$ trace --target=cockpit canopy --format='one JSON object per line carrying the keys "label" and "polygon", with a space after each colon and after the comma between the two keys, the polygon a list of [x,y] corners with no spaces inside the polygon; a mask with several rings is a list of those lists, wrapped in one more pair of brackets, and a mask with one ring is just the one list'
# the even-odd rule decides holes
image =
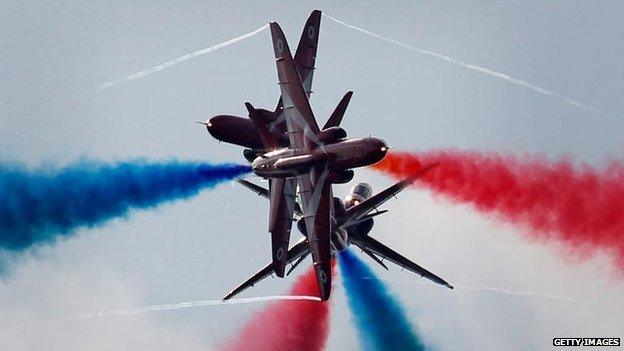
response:
{"label": "cockpit canopy", "polygon": [[358,195],[364,199],[367,199],[371,197],[372,193],[372,189],[370,185],[366,183],[360,183],[351,188],[350,194],[354,195]]}
{"label": "cockpit canopy", "polygon": [[358,204],[364,201],[372,196],[372,189],[370,185],[366,183],[359,183],[351,188],[350,192],[345,199],[345,207],[348,208]]}

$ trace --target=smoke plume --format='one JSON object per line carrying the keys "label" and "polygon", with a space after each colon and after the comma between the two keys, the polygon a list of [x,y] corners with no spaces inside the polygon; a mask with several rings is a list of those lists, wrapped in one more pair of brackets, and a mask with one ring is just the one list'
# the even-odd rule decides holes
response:
{"label": "smoke plume", "polygon": [[[236,338],[221,349],[229,351],[288,351],[292,350],[305,351],[316,351],[324,349],[329,329],[329,302],[313,301],[281,301],[270,304],[258,313],[254,315],[241,331],[236,334]],[[304,275],[300,276],[290,291],[288,295],[308,295],[319,296],[315,272],[311,267]]]}
{"label": "smoke plume", "polygon": [[454,202],[469,204],[478,211],[493,215],[499,219],[526,227],[528,233],[532,238],[544,241],[552,240],[563,243],[576,258],[584,259],[600,251],[612,256],[617,267],[624,272],[624,164],[615,160],[600,169],[584,164],[577,164],[567,159],[552,161],[542,156],[520,155],[505,155],[484,152],[449,150],[440,150],[418,153],[392,153],[374,168],[398,178],[402,178],[418,170],[420,166],[439,161],[439,166],[424,176],[418,183]]}
{"label": "smoke plume", "polygon": [[250,171],[248,166],[225,164],[216,165],[194,162],[159,162],[133,161],[108,164],[91,161],[83,161],[63,168],[30,169],[16,164],[0,163],[0,248],[11,250],[21,250],[42,242],[50,242],[61,236],[67,236],[80,227],[90,227],[101,224],[110,218],[127,215],[132,208],[151,208],[163,202],[187,197],[197,194],[201,189],[214,186],[223,181],[234,178]]}
{"label": "smoke plume", "polygon": [[383,282],[377,279],[371,269],[348,249],[339,254],[341,274],[349,306],[355,322],[363,350],[425,350],[425,345],[408,319],[404,309],[400,303],[389,291]]}

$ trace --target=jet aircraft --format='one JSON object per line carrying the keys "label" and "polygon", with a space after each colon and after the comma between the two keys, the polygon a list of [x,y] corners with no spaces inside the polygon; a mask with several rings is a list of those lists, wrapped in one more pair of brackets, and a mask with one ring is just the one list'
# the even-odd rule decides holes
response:
{"label": "jet aircraft", "polygon": [[388,148],[383,140],[371,137],[348,140],[346,131],[339,126],[352,93],[348,91],[321,130],[318,125],[309,103],[320,21],[320,11],[313,11],[306,24],[294,59],[284,35],[277,23],[271,22],[270,27],[281,93],[277,109],[273,112],[254,108],[249,102],[245,103],[250,121],[234,116],[215,116],[205,123],[208,131],[218,139],[251,148],[244,151],[245,157],[251,161],[254,173],[269,180],[270,209],[269,214],[269,229],[272,239],[272,255],[275,274],[280,277],[284,277],[291,229],[296,205],[300,208],[316,275],[321,299],[328,300],[331,287],[331,274],[330,270],[332,221],[334,208],[331,184],[350,182],[354,174],[352,169],[373,164],[384,158]]}
{"label": "jet aircraft", "polygon": [[[387,269],[382,259],[387,259],[435,282],[452,288],[448,283],[367,235],[373,224],[372,217],[385,212],[372,210],[429,170],[425,168],[419,173],[370,198],[370,187],[363,184],[355,187],[346,203],[333,196],[332,184],[349,182],[354,176],[353,168],[370,165],[382,160],[388,149],[384,141],[373,137],[350,139],[340,125],[353,92],[346,93],[321,130],[309,104],[321,16],[320,11],[313,11],[305,25],[294,59],[284,35],[277,23],[271,22],[270,27],[281,95],[275,111],[256,109],[249,102],[245,103],[249,118],[226,115],[215,116],[204,123],[210,134],[219,140],[245,147],[243,154],[251,164],[254,174],[269,179],[269,188],[265,189],[242,179],[242,184],[268,198],[270,202],[269,223],[272,245],[272,263],[227,296],[228,298],[272,273],[283,278],[288,262],[296,266],[311,253],[321,300],[328,300],[331,288],[331,268],[330,261],[333,251],[343,251],[351,242]],[[304,237],[289,250],[290,234],[294,220]]]}
{"label": "jet aircraft", "polygon": [[[367,183],[359,183],[352,188],[344,201],[336,197],[333,198],[334,212],[332,217],[331,248],[333,252],[345,250],[351,243],[356,246],[376,262],[387,270],[384,259],[432,281],[452,289],[454,287],[438,276],[406,258],[369,235],[374,225],[374,217],[386,213],[388,210],[378,210],[378,207],[432,169],[436,163],[422,169],[409,178],[399,182],[373,196],[371,188]],[[297,207],[295,211],[298,218],[297,225],[304,237],[288,250],[286,254],[286,260],[291,266],[286,275],[290,274],[310,253],[309,240],[303,212]],[[275,272],[273,263],[269,263],[250,278],[227,294],[223,300],[229,299],[271,275]],[[245,180],[238,180],[241,184],[259,195],[269,199],[270,195],[269,190]]]}
{"label": "jet aircraft", "polygon": [[[215,138],[220,141],[244,147],[243,155],[251,164],[258,155],[267,151],[253,121],[249,118],[230,115],[217,115],[204,122],[197,122],[205,125],[209,133]],[[321,11],[315,10],[311,14],[305,24],[294,58],[295,66],[307,96],[311,95],[313,78],[321,20]],[[268,127],[280,148],[289,146],[285,116],[281,96],[274,110],[258,109],[254,112]],[[352,93],[348,92],[340,105],[344,111]],[[339,125],[338,120],[331,125]],[[323,129],[329,128],[327,124]]]}

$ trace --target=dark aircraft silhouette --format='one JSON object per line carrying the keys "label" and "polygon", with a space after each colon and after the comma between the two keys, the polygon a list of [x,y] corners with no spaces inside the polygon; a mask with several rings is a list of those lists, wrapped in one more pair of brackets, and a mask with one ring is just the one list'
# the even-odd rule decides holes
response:
{"label": "dark aircraft silhouette", "polygon": [[[254,123],[248,118],[229,115],[217,115],[204,122],[197,122],[205,125],[209,133],[217,140],[241,146],[246,148],[243,153],[246,159],[251,163],[259,155],[267,151]],[[310,15],[304,27],[294,58],[294,63],[306,94],[309,98],[311,93],[318,41],[318,36],[320,32],[321,12],[315,9]],[[276,108],[272,111],[261,109],[255,109],[259,119],[265,124],[273,135],[280,147],[289,147],[289,139],[287,133],[286,118],[283,112],[283,104],[280,96]],[[351,95],[349,91],[341,103],[345,109]]]}
{"label": "dark aircraft silhouette", "polygon": [[285,36],[277,23],[271,21],[270,26],[281,94],[278,106],[274,112],[255,108],[249,103],[244,103],[248,111],[249,121],[233,116],[215,116],[205,123],[208,130],[217,139],[250,148],[244,151],[245,157],[252,162],[252,168],[255,174],[269,179],[269,229],[272,239],[273,270],[277,276],[284,277],[291,229],[295,211],[298,205],[307,237],[306,245],[310,250],[322,300],[328,300],[331,287],[331,235],[333,231],[334,207],[331,184],[350,182],[354,174],[352,169],[373,164],[383,159],[388,149],[384,141],[376,138],[347,139],[347,132],[339,126],[351,96],[351,92],[346,94],[321,130],[316,121],[308,100],[311,88],[320,24],[320,11],[314,11],[307,22],[294,59],[291,55]]}
{"label": "dark aircraft silhouette", "polygon": [[[377,194],[373,195],[370,186],[364,182],[354,186],[343,202],[338,198],[333,198],[334,212],[332,217],[331,248],[333,252],[345,250],[350,244],[355,245],[375,261],[386,269],[388,268],[383,261],[387,260],[434,282],[453,289],[451,285],[441,278],[418,265],[368,235],[374,224],[373,217],[387,212],[387,210],[377,210],[379,206],[415,181],[436,165],[432,165],[422,169],[411,177],[399,182]],[[310,253],[309,239],[306,235],[307,231],[302,212],[299,208],[295,208],[298,227],[304,236],[292,247],[286,253],[286,261],[292,265],[286,274],[290,274]],[[273,263],[270,263],[225,296],[224,300],[229,299],[264,279],[275,272]],[[238,182],[265,198],[270,198],[269,190],[244,180]]]}

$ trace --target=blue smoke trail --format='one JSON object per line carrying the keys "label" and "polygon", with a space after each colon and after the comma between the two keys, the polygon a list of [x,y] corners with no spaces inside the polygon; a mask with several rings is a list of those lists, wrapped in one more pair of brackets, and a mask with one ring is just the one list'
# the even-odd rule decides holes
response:
{"label": "blue smoke trail", "polygon": [[201,189],[215,186],[219,183],[236,177],[250,171],[250,167],[232,164],[219,164],[215,165],[198,162],[150,162],[140,160],[108,164],[92,161],[82,161],[63,168],[30,170],[21,165],[0,163],[0,248],[16,251],[24,249],[38,243],[52,242],[58,237],[70,235],[75,228],[96,226],[111,218],[126,215],[132,208],[151,208],[165,201],[189,197],[198,193]]}
{"label": "blue smoke trail", "polygon": [[339,254],[339,260],[343,283],[346,293],[349,306],[354,317],[363,350],[425,350],[425,345],[420,339],[407,317],[399,301],[392,295],[381,281],[377,280],[371,269],[348,249]]}

